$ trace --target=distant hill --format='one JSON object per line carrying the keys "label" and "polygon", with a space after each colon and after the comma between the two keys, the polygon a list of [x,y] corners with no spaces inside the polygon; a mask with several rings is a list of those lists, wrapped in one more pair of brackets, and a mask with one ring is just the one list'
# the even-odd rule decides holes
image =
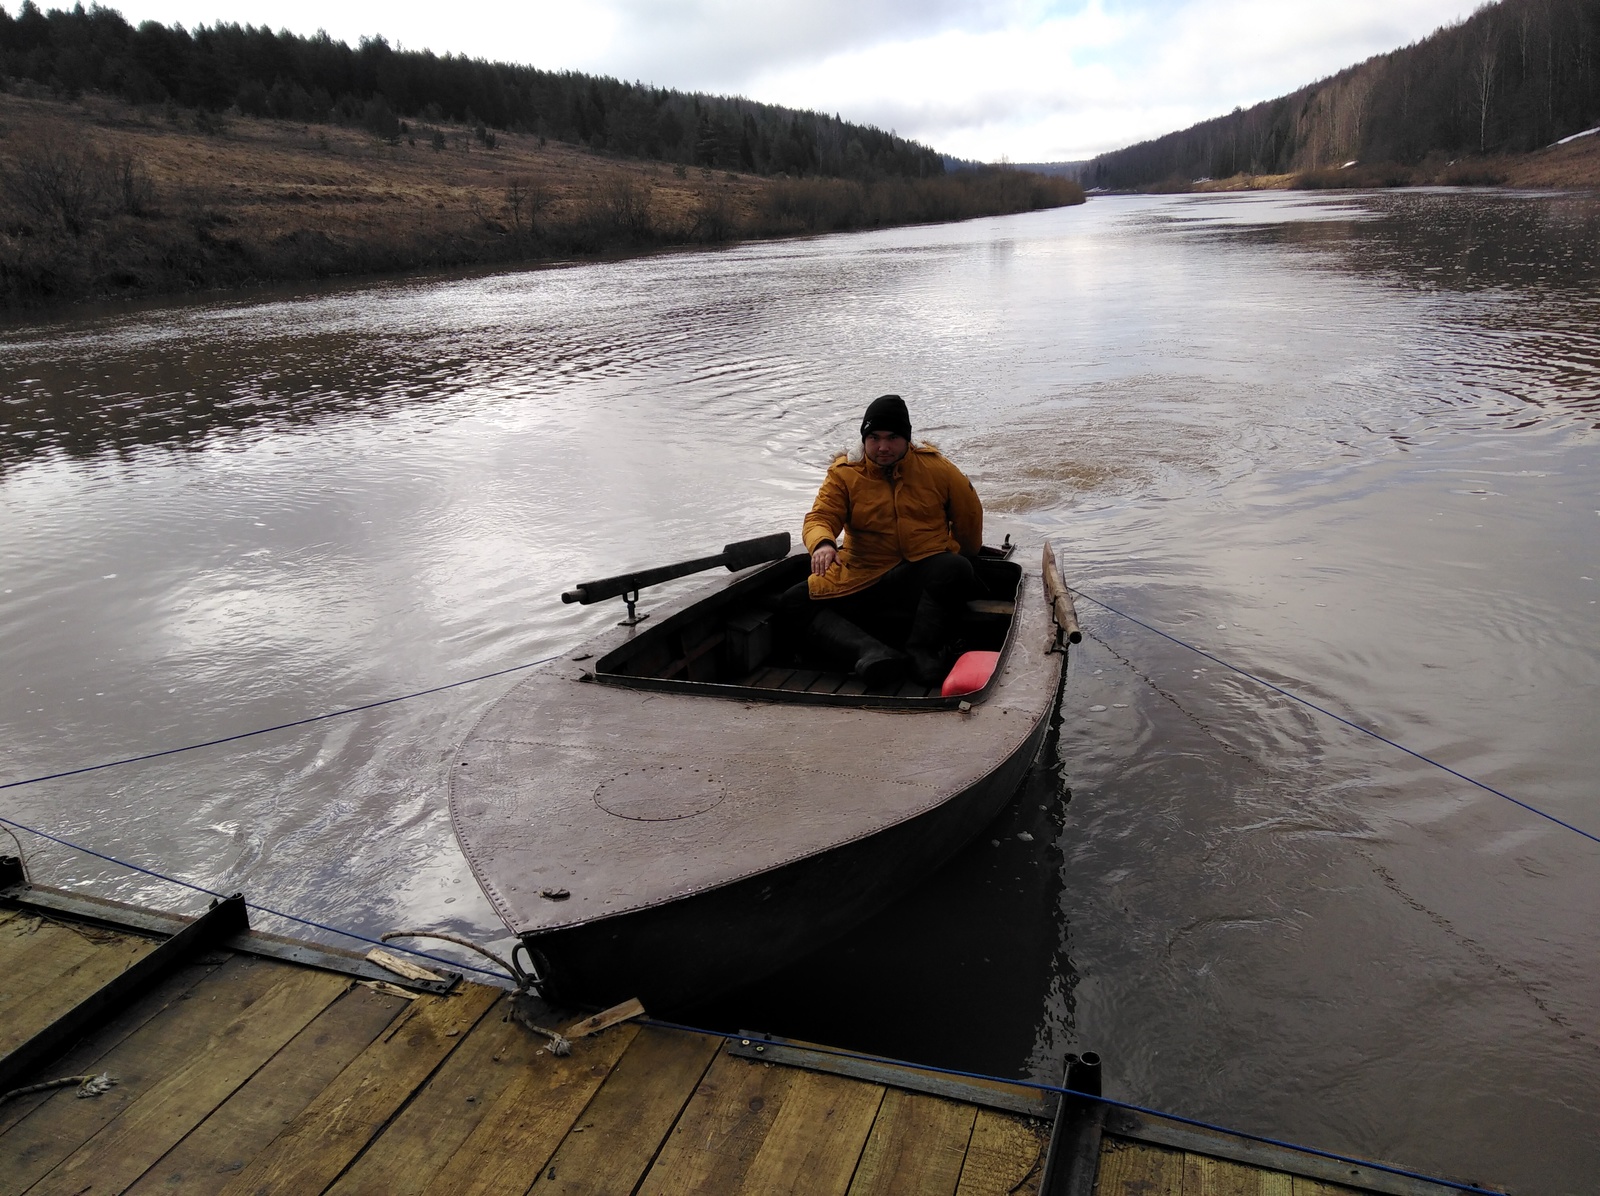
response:
{"label": "distant hill", "polygon": [[1089,165],[1088,161],[1028,163],[1012,163],[1003,160],[1000,164],[984,163],[973,160],[960,159],[949,155],[943,155],[943,162],[947,172],[970,170],[990,170],[998,168],[1008,169],[1046,176],[1065,178],[1078,181],[1084,168]]}
{"label": "distant hill", "polygon": [[1049,176],[1066,178],[1076,181],[1081,181],[1084,172],[1091,163],[1087,160],[1034,163],[1018,163],[1015,168],[1027,172]]}
{"label": "distant hill", "polygon": [[1377,164],[1408,168],[1467,155],[1516,154],[1542,147],[1600,124],[1600,0],[1500,0],[1410,46],[1380,55],[1292,93],[1092,160],[1078,177],[1085,186],[1122,190],[1186,184],[1192,180],[1326,171],[1356,160],[1366,167],[1358,177],[1379,183],[1387,177]]}
{"label": "distant hill", "polygon": [[772,176],[851,178],[925,178],[944,174],[942,155],[919,143],[835,116],[724,97],[686,93],[608,78],[394,48],[382,36],[364,40],[355,49],[322,33],[312,37],[224,23],[190,29],[147,21],[133,27],[115,10],[96,6],[44,11],[24,0],[15,18],[0,7],[0,91],[42,87],[46,96],[70,99],[91,90],[143,105],[170,103],[194,110],[357,127],[397,141],[401,123],[435,126],[447,123],[544,137],[626,157]]}

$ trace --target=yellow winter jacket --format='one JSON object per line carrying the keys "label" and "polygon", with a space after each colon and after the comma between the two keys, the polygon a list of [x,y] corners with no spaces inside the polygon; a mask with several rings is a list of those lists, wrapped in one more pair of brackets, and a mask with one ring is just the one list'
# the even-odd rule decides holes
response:
{"label": "yellow winter jacket", "polygon": [[976,555],[982,543],[982,508],[974,488],[964,474],[932,447],[913,446],[886,478],[883,469],[867,460],[852,461],[843,455],[833,462],[803,526],[803,540],[809,552],[830,539],[838,546],[839,556],[825,574],[808,578],[812,598],[840,597],[868,587],[901,561],[916,561],[947,550]]}

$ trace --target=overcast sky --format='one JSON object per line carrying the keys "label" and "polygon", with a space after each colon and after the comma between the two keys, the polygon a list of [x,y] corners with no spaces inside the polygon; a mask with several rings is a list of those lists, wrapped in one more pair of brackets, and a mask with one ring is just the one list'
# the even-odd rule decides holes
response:
{"label": "overcast sky", "polygon": [[1415,40],[1477,8],[1472,0],[762,0],[489,0],[457,7],[442,2],[398,4],[390,0],[132,0],[110,3],[129,19],[198,24],[227,20],[311,33],[320,28],[349,43],[379,32],[402,46],[617,76],[687,90],[741,94],[764,101],[827,111],[894,130],[957,156],[982,160],[1047,161],[1078,159],[1145,139],[1288,91],[1367,57]]}

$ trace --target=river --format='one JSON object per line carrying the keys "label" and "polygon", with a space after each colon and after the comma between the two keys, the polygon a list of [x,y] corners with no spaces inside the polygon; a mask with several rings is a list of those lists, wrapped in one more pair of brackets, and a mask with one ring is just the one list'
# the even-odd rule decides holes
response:
{"label": "river", "polygon": [[[1090,637],[1072,654],[1058,737],[1015,805],[935,881],[825,954],[697,1017],[958,1067],[1057,1079],[1063,1051],[1098,1050],[1110,1095],[1270,1135],[1533,1192],[1590,1192],[1600,1161],[1600,845],[1228,670],[1229,663],[1587,831],[1600,834],[1600,635],[1600,198],[1529,193],[1413,191],[1382,194],[1111,197],[1055,212],[516,273],[417,278],[89,312],[0,328],[0,774],[10,781],[297,719],[546,657],[610,624],[616,610],[562,606],[558,592],[580,578],[680,558],[799,523],[827,463],[877,393],[905,394],[918,430],[969,471],[986,503],[990,537],[1054,538]],[[503,937],[454,845],[443,792],[451,750],[509,680],[503,678],[235,744],[0,792],[0,814],[119,857],[367,935],[416,924]],[[34,875],[49,884],[194,910],[196,895],[22,835]]]}

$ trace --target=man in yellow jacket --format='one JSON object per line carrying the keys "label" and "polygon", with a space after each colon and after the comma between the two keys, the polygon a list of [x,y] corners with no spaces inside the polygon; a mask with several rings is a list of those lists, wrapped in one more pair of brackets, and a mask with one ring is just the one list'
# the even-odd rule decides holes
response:
{"label": "man in yellow jacket", "polygon": [[861,424],[862,457],[842,456],[833,462],[803,526],[803,540],[811,555],[811,576],[783,596],[782,610],[791,629],[806,628],[809,649],[851,669],[873,685],[887,684],[910,670],[921,684],[938,685],[948,667],[950,643],[966,601],[979,589],[971,559],[982,545],[982,506],[968,478],[933,447],[912,444],[909,413],[900,395],[883,395],[871,403]]}

